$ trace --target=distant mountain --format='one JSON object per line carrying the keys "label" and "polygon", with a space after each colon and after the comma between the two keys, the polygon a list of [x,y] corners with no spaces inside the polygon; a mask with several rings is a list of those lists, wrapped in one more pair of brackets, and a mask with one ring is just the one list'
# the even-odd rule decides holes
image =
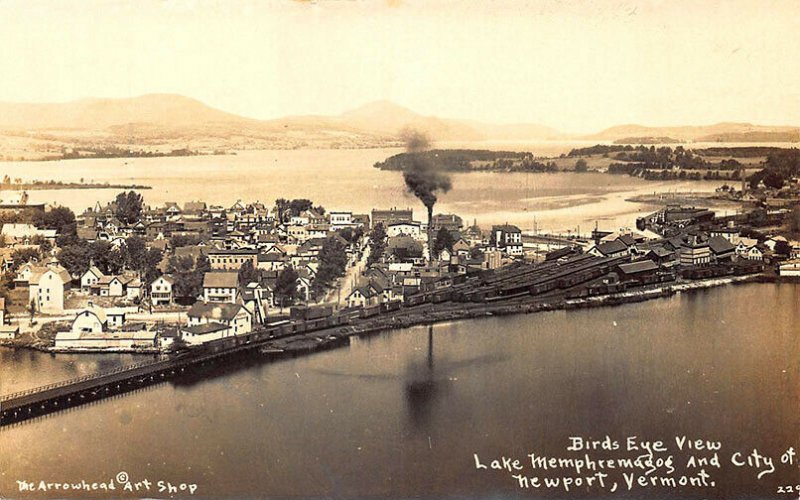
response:
{"label": "distant mountain", "polygon": [[708,126],[662,127],[627,125],[612,127],[596,134],[580,137],[568,136],[552,128],[537,124],[491,124],[470,120],[452,119],[423,115],[389,101],[376,101],[335,116],[306,115],[267,120],[247,118],[213,108],[197,100],[174,94],[151,94],[132,98],[114,99],[84,99],[72,102],[39,104],[23,103],[0,103],[0,159],[36,159],[81,156],[82,150],[93,156],[99,151],[113,151],[115,155],[129,151],[167,153],[176,151],[209,152],[251,149],[328,148],[369,148],[402,146],[401,131],[409,127],[424,132],[434,141],[470,142],[507,140],[516,141],[558,139],[577,139],[604,141],[634,141],[638,138],[673,138],[677,141],[743,142],[800,141],[800,128],[762,126],[745,123],[722,123]]}
{"label": "distant mountain", "polygon": [[390,135],[395,135],[403,129],[411,128],[424,132],[434,140],[443,141],[521,140],[531,140],[564,137],[562,133],[552,128],[537,124],[518,124],[498,125],[469,120],[449,119],[422,115],[388,101],[376,101],[342,114],[340,119],[354,128],[377,131]]}
{"label": "distant mountain", "polygon": [[40,129],[63,129],[102,130],[109,127],[130,124],[148,124],[173,127],[184,126],[194,126],[210,123],[241,124],[252,125],[258,121],[244,118],[212,108],[194,99],[178,95],[166,94],[152,94],[132,98],[118,99],[85,99],[64,103],[31,104],[25,103],[0,103],[0,128],[10,128],[31,130]]}
{"label": "distant mountain", "polygon": [[687,141],[700,142],[787,142],[797,141],[800,133],[800,128],[788,126],[765,126],[746,123],[738,123],[725,122],[712,125],[702,126],[653,127],[631,124],[611,127],[598,133],[582,137],[586,140],[613,141],[619,143],[644,137],[669,137],[681,142]]}
{"label": "distant mountain", "polygon": [[282,148],[359,148],[401,146],[401,131],[409,127],[424,132],[434,141],[469,141],[515,139],[539,139],[559,136],[558,131],[539,125],[492,125],[473,121],[448,119],[422,115],[388,101],[373,102],[337,116],[292,116],[269,120],[247,118],[215,109],[197,100],[175,94],[152,94],[132,98],[114,99],[83,99],[75,102],[38,104],[22,103],[0,103],[0,156],[6,158],[56,158],[66,150],[88,151],[112,148],[157,151],[184,149],[199,151]]}

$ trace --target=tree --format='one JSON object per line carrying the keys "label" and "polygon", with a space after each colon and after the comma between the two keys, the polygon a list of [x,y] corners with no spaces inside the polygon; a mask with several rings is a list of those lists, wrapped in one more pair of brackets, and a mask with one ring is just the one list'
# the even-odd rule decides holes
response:
{"label": "tree", "polygon": [[276,299],[282,310],[283,306],[291,304],[294,300],[297,294],[297,283],[298,275],[292,266],[288,266],[279,273],[275,283],[274,294]]}
{"label": "tree", "polygon": [[471,259],[483,259],[483,251],[480,247],[476,246],[471,248],[469,254]]}
{"label": "tree", "polygon": [[144,240],[138,236],[130,236],[125,242],[125,243],[120,249],[123,255],[124,267],[130,270],[133,270],[142,273],[145,271],[147,264],[146,260],[147,256],[147,248]]}
{"label": "tree", "polygon": [[423,252],[422,245],[418,244],[407,246],[399,246],[392,249],[393,255],[401,262],[413,259],[421,258],[423,256]]}
{"label": "tree", "polygon": [[770,188],[777,189],[782,188],[785,182],[783,176],[779,173],[769,171],[764,177],[763,181],[765,185]]}
{"label": "tree", "polygon": [[304,211],[311,209],[313,206],[313,201],[306,199],[294,199],[289,202],[289,211],[291,216],[297,216]]}
{"label": "tree", "polygon": [[259,270],[255,268],[250,260],[246,260],[243,264],[239,270],[238,275],[238,281],[239,285],[243,287],[249,283],[254,282],[259,282],[261,277]]}
{"label": "tree", "polygon": [[184,302],[192,301],[202,293],[202,286],[204,274],[210,269],[207,257],[202,255],[196,260],[189,256],[178,257],[173,255],[170,259],[167,268],[167,272],[175,277],[175,283],[174,292],[177,297],[183,299]]}
{"label": "tree", "polygon": [[443,227],[442,226],[437,233],[434,243],[433,249],[434,255],[438,255],[445,249],[446,249],[452,252],[455,241],[454,237],[450,231]]}
{"label": "tree", "polygon": [[30,314],[30,320],[31,324],[33,324],[34,318],[36,311],[36,303],[35,299],[31,299],[28,305],[28,310]]}
{"label": "tree", "polygon": [[796,234],[800,233],[800,205],[795,206],[790,216],[790,230]]}
{"label": "tree", "polygon": [[275,205],[277,213],[279,223],[286,222],[289,208],[289,200],[282,198],[280,198],[275,201]]}
{"label": "tree", "polygon": [[199,244],[201,240],[200,236],[194,235],[189,235],[178,234],[171,236],[169,241],[172,248],[184,247],[187,246],[195,246]]}
{"label": "tree", "polygon": [[48,253],[52,250],[53,246],[51,242],[47,239],[41,235],[35,235],[31,240],[31,244],[38,246],[41,253],[44,255]]}
{"label": "tree", "polygon": [[355,228],[350,227],[346,227],[338,230],[338,234],[349,243],[353,244],[358,242],[363,236],[364,230],[362,226],[359,226]]}
{"label": "tree", "polygon": [[774,252],[775,250],[775,254],[786,256],[791,255],[792,247],[788,242],[780,240],[776,242]]}
{"label": "tree", "polygon": [[76,219],[74,214],[68,207],[58,206],[47,212],[37,211],[32,214],[32,223],[38,227],[56,230],[60,235],[72,235],[76,234]]}
{"label": "tree", "polygon": [[587,163],[585,159],[578,159],[575,165],[575,172],[580,172],[580,173],[588,171],[588,167]]}
{"label": "tree", "polygon": [[113,248],[109,254],[107,259],[108,273],[114,275],[121,273],[124,268],[125,264],[125,253],[122,248]]}
{"label": "tree", "polygon": [[145,268],[140,273],[145,283],[149,283],[156,279],[161,274],[158,266],[162,260],[163,256],[162,251],[156,248],[149,248],[146,253],[145,258]]}
{"label": "tree", "polygon": [[319,294],[331,285],[335,280],[343,275],[347,264],[347,256],[345,246],[339,237],[335,236],[329,236],[323,244],[318,256],[319,264],[317,271],[312,284],[312,290],[315,294]]}
{"label": "tree", "polygon": [[90,259],[90,248],[82,244],[76,244],[63,247],[58,255],[59,262],[71,275],[76,276],[82,275],[89,267]]}
{"label": "tree", "polygon": [[112,249],[112,245],[106,241],[98,240],[89,244],[88,249],[89,258],[99,270],[105,274],[112,274],[110,267],[110,261]]}
{"label": "tree", "polygon": [[116,200],[116,208],[115,215],[120,221],[126,224],[133,224],[139,221],[140,219],[143,207],[143,200],[142,196],[134,191],[129,191],[128,193],[122,192],[117,195]]}
{"label": "tree", "polygon": [[38,250],[34,248],[21,248],[14,251],[12,255],[12,259],[14,263],[14,269],[16,269],[22,264],[33,261],[38,261],[41,257],[41,256]]}
{"label": "tree", "polygon": [[386,249],[387,243],[387,234],[382,223],[377,223],[370,234],[369,243],[370,252],[367,263],[367,267],[381,260]]}

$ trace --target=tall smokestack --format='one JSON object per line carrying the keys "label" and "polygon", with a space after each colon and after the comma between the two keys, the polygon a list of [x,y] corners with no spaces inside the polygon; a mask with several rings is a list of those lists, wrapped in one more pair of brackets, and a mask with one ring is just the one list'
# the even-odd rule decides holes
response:
{"label": "tall smokestack", "polygon": [[418,131],[406,130],[402,135],[405,141],[410,162],[404,166],[403,175],[408,191],[413,193],[425,206],[427,210],[428,220],[427,236],[428,241],[429,261],[433,262],[433,246],[432,225],[433,209],[437,199],[436,191],[448,192],[452,186],[450,178],[435,165],[426,158],[424,153],[429,147],[429,142],[426,136]]}

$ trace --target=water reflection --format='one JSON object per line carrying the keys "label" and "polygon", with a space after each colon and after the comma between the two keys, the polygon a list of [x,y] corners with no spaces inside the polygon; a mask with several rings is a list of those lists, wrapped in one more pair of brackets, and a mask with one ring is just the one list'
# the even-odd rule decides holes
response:
{"label": "water reflection", "polygon": [[[100,478],[124,470],[139,477],[153,476],[201,482],[204,496],[434,497],[504,497],[520,495],[519,489],[503,475],[477,475],[470,460],[473,453],[522,456],[533,451],[547,455],[562,455],[569,436],[664,439],[673,443],[676,436],[723,441],[726,454],[755,449],[776,457],[798,442],[800,391],[798,285],[752,284],[616,307],[490,318],[411,328],[353,341],[351,347],[268,363],[258,356],[180,379],[177,385],[163,384],[0,431],[0,492],[15,490],[14,478]],[[0,386],[9,391],[67,378],[64,364],[86,370],[100,359],[116,359],[121,365],[141,360],[119,355],[38,357],[34,368],[27,353],[0,352]],[[729,467],[715,472],[716,490],[670,490],[670,496],[686,498],[765,498],[777,484],[796,483],[797,469],[785,468],[762,480]],[[665,489],[650,492],[659,499],[668,495]],[[625,498],[644,498],[644,490],[632,493]],[[78,455],[71,450],[93,450]]]}

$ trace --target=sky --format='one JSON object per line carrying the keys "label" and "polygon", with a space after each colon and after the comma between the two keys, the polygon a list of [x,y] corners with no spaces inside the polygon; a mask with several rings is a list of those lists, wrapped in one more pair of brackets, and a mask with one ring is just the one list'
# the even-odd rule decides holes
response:
{"label": "sky", "polygon": [[566,132],[584,133],[619,124],[681,125],[739,121],[771,125],[800,125],[800,1],[676,0],[624,1],[472,1],[427,0],[323,1],[55,0],[0,0],[0,102],[60,102],[89,97],[128,97],[151,93],[179,93],[226,111],[260,119],[307,114],[337,114],[375,100],[389,100],[423,114],[500,123],[542,123]]}

